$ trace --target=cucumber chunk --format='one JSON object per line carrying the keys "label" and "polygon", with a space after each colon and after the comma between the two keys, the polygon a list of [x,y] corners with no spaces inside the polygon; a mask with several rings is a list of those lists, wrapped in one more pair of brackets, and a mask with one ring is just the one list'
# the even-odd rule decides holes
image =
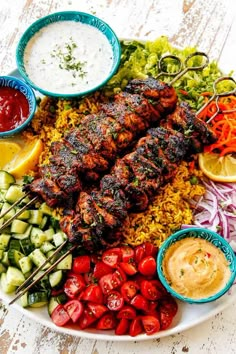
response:
{"label": "cucumber chunk", "polygon": [[[29,256],[34,264],[38,267],[40,267],[47,259],[45,255],[40,251],[41,250],[37,248],[33,250],[29,255]],[[43,269],[45,269],[49,268],[50,264],[51,263],[47,263],[44,267]]]}
{"label": "cucumber chunk", "polygon": [[33,266],[33,264],[31,258],[27,256],[25,256],[19,259],[19,265],[21,270],[24,275],[31,271]]}
{"label": "cucumber chunk", "polygon": [[24,233],[29,225],[27,222],[20,220],[14,219],[11,225],[11,233],[22,234]]}
{"label": "cucumber chunk", "polygon": [[22,190],[22,186],[14,184],[10,186],[6,193],[5,197],[6,201],[10,203],[11,204],[15,203],[18,200],[24,196],[25,194]]}
{"label": "cucumber chunk", "polygon": [[0,249],[5,250],[8,248],[9,240],[10,242],[11,236],[7,234],[5,234],[4,233],[0,235]]}
{"label": "cucumber chunk", "polygon": [[[8,213],[3,216],[3,219],[6,220],[10,219],[11,218],[15,215],[15,208],[11,209]],[[2,207],[0,216],[4,214],[11,206],[11,204],[10,204],[6,202],[5,202]]]}
{"label": "cucumber chunk", "polygon": [[16,287],[21,285],[25,280],[25,278],[22,272],[18,268],[11,266],[9,266],[7,270],[6,275],[7,282],[9,285],[16,286]]}
{"label": "cucumber chunk", "polygon": [[67,255],[61,262],[59,262],[56,268],[59,270],[70,270],[72,267],[72,254]]}
{"label": "cucumber chunk", "polygon": [[15,291],[17,287],[17,286],[10,284],[9,283],[7,280],[7,278],[6,273],[2,273],[1,276],[0,281],[1,287],[4,293],[8,294],[11,293],[15,292]]}
{"label": "cucumber chunk", "polygon": [[62,270],[58,270],[54,272],[50,274],[49,275],[49,281],[52,288],[56,287],[61,284],[61,283],[63,279],[63,274]]}
{"label": "cucumber chunk", "polygon": [[8,258],[11,265],[16,267],[20,268],[20,262],[19,264],[20,259],[24,257],[24,254],[19,251],[15,249],[12,248],[8,250]]}
{"label": "cucumber chunk", "polygon": [[28,295],[28,302],[29,306],[36,308],[41,307],[48,303],[48,296],[47,292],[36,292]]}
{"label": "cucumber chunk", "polygon": [[10,185],[15,183],[15,179],[14,176],[13,176],[9,173],[3,170],[0,170],[0,189],[9,189]]}

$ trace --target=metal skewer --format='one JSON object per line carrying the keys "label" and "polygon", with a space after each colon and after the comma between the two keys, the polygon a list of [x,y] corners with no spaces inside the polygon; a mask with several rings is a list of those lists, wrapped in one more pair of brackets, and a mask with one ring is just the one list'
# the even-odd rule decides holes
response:
{"label": "metal skewer", "polygon": [[15,297],[14,299],[10,301],[9,305],[13,304],[16,300],[17,300],[29,290],[40,280],[46,275],[52,271],[55,267],[58,264],[69,254],[78,246],[76,245],[74,245],[64,254],[57,260],[42,274],[30,284],[20,292]]}
{"label": "metal skewer", "polygon": [[25,281],[25,282],[20,285],[17,289],[15,293],[18,294],[21,290],[22,289],[29,283],[31,279],[33,279],[38,272],[42,269],[43,269],[46,264],[58,254],[65,245],[66,244],[68,240],[65,240],[51,255],[51,256],[47,258],[45,262],[43,262],[43,264],[37,268],[35,270]]}
{"label": "metal skewer", "polygon": [[[30,192],[27,193],[15,202],[4,212],[0,215],[0,219],[2,218],[16,206],[23,200],[28,196],[30,195]],[[0,230],[1,232],[1,228]]]}

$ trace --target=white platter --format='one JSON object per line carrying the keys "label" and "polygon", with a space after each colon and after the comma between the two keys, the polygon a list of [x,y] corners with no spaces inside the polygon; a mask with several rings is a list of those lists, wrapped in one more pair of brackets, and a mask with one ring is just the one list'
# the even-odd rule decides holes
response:
{"label": "white platter", "polygon": [[[119,336],[115,335],[113,331],[100,331],[93,329],[81,330],[75,327],[58,327],[51,321],[46,308],[33,309],[25,309],[16,303],[10,306],[20,312],[27,317],[55,331],[65,334],[67,334],[78,337],[89,338],[95,340],[118,341],[141,341],[160,338],[175,334],[191,328],[211,318],[228,307],[234,302],[236,301],[236,283],[230,290],[230,291],[216,301],[205,304],[192,305],[178,301],[179,308],[171,326],[168,330],[161,331],[150,336],[143,334],[133,337],[126,335]],[[7,305],[14,296],[4,294],[0,288],[0,297]],[[20,76],[19,71],[15,70],[8,74],[19,78]],[[35,95],[39,95],[37,91]]]}

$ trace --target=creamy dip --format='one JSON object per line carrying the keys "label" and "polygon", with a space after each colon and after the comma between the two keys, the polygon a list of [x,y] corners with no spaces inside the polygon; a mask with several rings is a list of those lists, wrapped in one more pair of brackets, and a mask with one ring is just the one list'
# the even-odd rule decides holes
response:
{"label": "creamy dip", "polygon": [[24,56],[24,63],[26,72],[31,81],[40,88],[56,93],[71,93],[82,92],[92,88],[100,84],[109,74],[111,70],[113,61],[113,54],[111,45],[105,35],[96,28],[90,25],[72,21],[60,21],[48,25],[37,32],[30,40],[25,49]]}
{"label": "creamy dip", "polygon": [[170,286],[178,293],[186,297],[194,299],[199,299],[206,298],[215,294],[221,290],[227,283],[231,274],[227,261],[222,251],[208,241],[198,238],[189,237],[178,241],[171,245],[165,254],[163,261],[163,272]]}

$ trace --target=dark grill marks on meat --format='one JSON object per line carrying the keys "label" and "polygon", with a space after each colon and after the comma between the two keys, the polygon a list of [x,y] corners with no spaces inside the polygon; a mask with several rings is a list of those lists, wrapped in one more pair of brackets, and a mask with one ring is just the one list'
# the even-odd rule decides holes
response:
{"label": "dark grill marks on meat", "polygon": [[[109,169],[118,155],[123,154],[126,150],[134,145],[135,141],[143,132],[160,119],[160,117],[171,112],[175,109],[177,98],[175,90],[166,84],[150,78],[146,80],[133,80],[127,87],[127,91],[116,95],[113,101],[107,104],[101,104],[101,111],[97,114],[92,114],[85,117],[78,128],[73,129],[67,133],[62,140],[52,143],[50,161],[46,168],[40,170],[40,181],[36,180],[26,187],[32,192],[39,194],[50,206],[62,205],[66,202],[67,198],[72,199],[75,192],[79,194],[83,187],[83,184],[89,181],[97,181]],[[60,192],[58,198],[56,198],[54,184]],[[66,194],[65,200],[61,197]],[[46,188],[47,194],[43,193]],[[46,180],[51,178],[51,182]],[[52,186],[52,191],[48,191]]]}
{"label": "dark grill marks on meat", "polygon": [[[195,117],[197,129],[185,135],[185,130],[188,125],[188,117],[193,120],[193,114],[189,114],[181,124],[181,116],[178,117],[178,126],[182,129],[175,130],[172,123],[173,118],[168,116],[165,125],[161,127],[149,129],[146,136],[139,140],[134,151],[117,160],[109,175],[105,175],[100,182],[100,189],[86,194],[86,198],[89,202],[85,207],[83,201],[83,195],[79,197],[77,204],[77,216],[67,216],[61,220],[61,228],[66,232],[71,242],[81,245],[92,251],[98,247],[114,244],[121,236],[118,228],[120,226],[130,210],[145,210],[155,194],[158,192],[159,187],[171,179],[177,171],[177,167],[180,162],[188,157],[190,151],[196,153],[199,147],[196,148],[193,142],[197,138],[200,142],[200,149],[204,146],[203,142],[210,143],[215,139],[214,135],[209,128],[207,131],[205,125],[201,126],[201,121]],[[74,226],[74,217],[76,217],[77,227]],[[109,206],[108,208],[104,200],[109,200]],[[93,205],[92,214],[89,205]],[[86,240],[84,244],[84,234],[86,234]],[[183,108],[180,107],[181,115]],[[93,245],[93,238],[94,237],[95,242]],[[183,109],[190,109],[186,107]],[[101,218],[102,222],[98,219]]]}

